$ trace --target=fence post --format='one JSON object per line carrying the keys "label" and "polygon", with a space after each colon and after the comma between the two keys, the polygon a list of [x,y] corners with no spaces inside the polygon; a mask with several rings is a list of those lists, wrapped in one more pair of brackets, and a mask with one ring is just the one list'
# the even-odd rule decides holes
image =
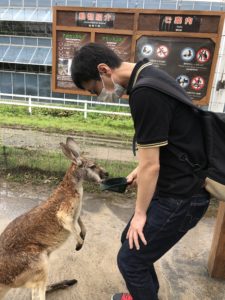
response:
{"label": "fence post", "polygon": [[32,114],[32,108],[31,104],[32,106],[31,100],[31,96],[29,96],[29,101],[28,99],[29,106],[28,110],[30,115]]}
{"label": "fence post", "polygon": [[84,117],[86,120],[87,116],[87,102],[85,102],[84,105]]}

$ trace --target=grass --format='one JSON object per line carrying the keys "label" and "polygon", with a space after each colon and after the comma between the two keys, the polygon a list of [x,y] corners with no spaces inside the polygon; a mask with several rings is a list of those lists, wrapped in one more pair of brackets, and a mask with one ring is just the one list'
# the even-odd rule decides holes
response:
{"label": "grass", "polygon": [[[1,173],[7,180],[24,183],[28,183],[29,182],[35,184],[47,183],[55,185],[62,179],[70,163],[61,153],[55,152],[24,149],[22,148],[5,147],[1,147],[0,158],[0,169]],[[123,176],[127,176],[135,167],[137,163],[131,162],[132,163],[127,162],[103,160],[96,160],[96,162],[108,171],[111,177]],[[86,184],[85,186],[87,191],[97,191],[93,184]]]}
{"label": "grass", "polygon": [[[100,135],[110,137],[115,137],[123,139],[126,138],[131,138],[133,135],[133,127],[131,117],[111,115],[104,115],[96,113],[89,113],[87,119],[84,119],[83,113],[78,112],[57,110],[53,109],[37,108],[32,109],[32,115],[29,115],[27,108],[25,107],[5,105],[0,105],[0,126],[7,126],[24,128],[28,128],[50,132],[65,133],[86,133],[92,135]],[[120,110],[124,110],[122,107]]]}
{"label": "grass", "polygon": [[[108,138],[118,138],[125,139],[133,137],[133,127],[131,117],[109,115],[105,115],[94,113],[88,114],[88,118],[84,120],[83,113],[70,111],[65,111],[53,109],[37,108],[32,108],[32,115],[29,115],[27,107],[16,106],[12,105],[0,105],[0,126],[7,126],[15,128],[27,128],[49,132],[64,133],[84,133],[92,135],[105,136]],[[70,162],[60,153],[48,151],[34,150],[18,148],[6,147],[0,145],[0,173],[9,180],[24,183],[29,182],[38,184],[43,183],[48,183],[57,184],[62,178]],[[97,162],[108,171],[111,177],[120,176],[126,176],[135,167],[135,163],[131,163],[116,161],[105,161],[101,160]],[[114,110],[123,111],[127,111],[127,108],[114,108]],[[109,108],[103,107],[97,107],[100,109],[109,110]],[[88,190],[92,189],[90,184]]]}

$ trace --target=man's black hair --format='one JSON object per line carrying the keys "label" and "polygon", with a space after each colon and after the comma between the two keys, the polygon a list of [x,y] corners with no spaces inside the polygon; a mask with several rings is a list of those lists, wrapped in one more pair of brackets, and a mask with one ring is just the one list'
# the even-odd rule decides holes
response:
{"label": "man's black hair", "polygon": [[83,85],[82,87],[83,82],[86,82],[90,80],[100,80],[99,72],[97,67],[100,63],[104,63],[108,65],[112,69],[119,67],[121,65],[122,61],[113,50],[102,44],[94,43],[88,43],[75,53],[72,63],[71,68],[71,73],[72,79],[75,84],[78,88],[84,89]]}

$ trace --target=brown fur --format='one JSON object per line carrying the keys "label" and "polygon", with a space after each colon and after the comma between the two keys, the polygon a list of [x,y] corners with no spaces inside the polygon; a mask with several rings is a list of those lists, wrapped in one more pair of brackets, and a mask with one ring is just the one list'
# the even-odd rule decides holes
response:
{"label": "brown fur", "polygon": [[[93,169],[89,169],[88,164],[91,165],[89,161],[78,156],[78,154],[69,147],[63,144],[63,152],[73,161],[66,173],[62,181],[46,201],[20,216],[11,222],[0,236],[0,300],[2,295],[10,288],[25,286],[34,288],[41,287],[45,290],[47,277],[47,263],[49,254],[63,243],[64,243],[71,233],[75,234],[78,240],[77,248],[81,249],[86,232],[80,217],[80,213],[82,197],[82,185],[83,179],[96,180],[102,178],[105,173],[104,170],[97,166]],[[77,221],[81,228],[80,236],[76,233],[75,224]],[[45,299],[42,291],[42,296],[36,296],[32,292],[32,299]],[[78,167],[78,157],[82,163],[82,165]],[[72,143],[70,138],[70,144]]]}

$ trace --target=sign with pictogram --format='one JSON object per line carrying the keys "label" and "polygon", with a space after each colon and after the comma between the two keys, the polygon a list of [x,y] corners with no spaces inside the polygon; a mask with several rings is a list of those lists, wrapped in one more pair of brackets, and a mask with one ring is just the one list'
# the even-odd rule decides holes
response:
{"label": "sign with pictogram", "polygon": [[201,48],[201,50],[200,48],[196,55],[196,58],[199,63],[205,63],[209,61],[211,54],[210,56],[210,52],[209,49],[205,48]]}
{"label": "sign with pictogram", "polygon": [[190,81],[188,76],[184,75],[179,75],[176,79],[177,83],[182,87],[185,88],[189,85]]}
{"label": "sign with pictogram", "polygon": [[157,49],[156,52],[158,57],[161,58],[165,58],[167,57],[169,53],[169,49],[164,45],[160,45]]}
{"label": "sign with pictogram", "polygon": [[191,81],[191,85],[192,89],[196,90],[197,91],[198,91],[204,88],[205,84],[205,79],[204,81],[203,77],[199,76],[194,77]]}
{"label": "sign with pictogram", "polygon": [[184,61],[188,62],[192,61],[195,55],[195,52],[193,48],[189,47],[185,47],[185,48],[181,50],[181,59]]}
{"label": "sign with pictogram", "polygon": [[[210,39],[192,38],[186,37],[181,39],[177,37],[155,37],[143,36],[137,40],[136,49],[136,62],[146,57],[147,57],[152,64],[170,74],[185,90],[190,97],[195,100],[201,100],[207,93],[207,87],[209,80],[210,72],[212,64],[212,59],[215,49],[215,43]],[[194,88],[190,83],[191,79],[197,76],[204,78],[204,84],[199,86],[199,88]],[[199,53],[207,49],[207,63],[200,63],[197,58],[197,53]],[[142,50],[146,48],[145,52]],[[188,46],[192,44],[192,47]]]}

